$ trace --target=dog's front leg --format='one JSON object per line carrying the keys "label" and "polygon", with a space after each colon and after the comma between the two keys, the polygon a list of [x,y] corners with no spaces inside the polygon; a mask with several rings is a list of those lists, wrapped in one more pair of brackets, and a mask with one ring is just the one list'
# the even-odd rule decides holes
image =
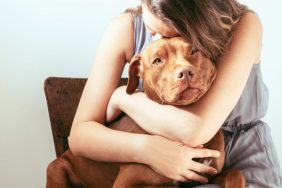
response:
{"label": "dog's front leg", "polygon": [[245,178],[243,174],[240,170],[228,170],[222,173],[213,180],[212,183],[219,185],[224,188],[245,188]]}

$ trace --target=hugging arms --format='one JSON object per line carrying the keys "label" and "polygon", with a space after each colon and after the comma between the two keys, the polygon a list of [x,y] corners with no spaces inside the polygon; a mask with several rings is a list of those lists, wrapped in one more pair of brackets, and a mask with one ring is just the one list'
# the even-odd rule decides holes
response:
{"label": "hugging arms", "polygon": [[[144,93],[139,92],[132,95],[127,95],[123,86],[116,89],[126,62],[130,61],[134,52],[134,25],[130,13],[126,13],[113,20],[108,27],[98,49],[92,69],[81,98],[74,120],[69,141],[72,152],[77,155],[100,161],[134,162],[147,164],[163,175],[175,179],[184,178],[188,180],[193,179],[197,176],[193,171],[202,172],[203,170],[193,163],[192,158],[196,157],[217,157],[217,152],[209,150],[191,148],[203,144],[213,137],[237,102],[243,90],[253,65],[259,61],[260,48],[262,35],[262,26],[256,15],[252,13],[247,13],[242,16],[236,25],[232,39],[224,53],[216,62],[217,76],[211,88],[197,103],[184,107],[177,107],[159,104],[148,99]],[[123,111],[131,117],[145,130],[155,135],[142,135],[112,130],[104,126],[108,110],[107,118],[111,119],[111,115]],[[154,21],[149,12],[146,17],[146,6],[143,11],[145,24],[154,32],[158,33],[165,37],[173,37],[173,32],[166,26]],[[162,159],[158,156],[167,156]]]}

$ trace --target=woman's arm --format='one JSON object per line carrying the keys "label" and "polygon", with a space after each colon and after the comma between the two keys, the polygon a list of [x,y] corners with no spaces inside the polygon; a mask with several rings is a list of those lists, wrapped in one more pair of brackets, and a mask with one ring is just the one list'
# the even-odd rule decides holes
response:
{"label": "woman's arm", "polygon": [[[107,105],[111,95],[118,85],[126,61],[131,59],[133,51],[133,22],[130,14],[123,14],[112,21],[108,27],[99,46],[91,72],[84,89],[77,110],[73,123],[69,139],[70,148],[74,154],[98,160],[109,161],[115,160],[118,161],[132,161],[136,160],[133,156],[137,154],[138,147],[137,144],[140,143],[144,136],[142,135],[136,135],[112,130],[104,126],[105,113]],[[128,148],[122,154],[119,148]],[[110,147],[111,151],[106,151]]]}
{"label": "woman's arm", "polygon": [[252,13],[247,13],[239,21],[235,29],[232,41],[231,41],[227,50],[217,63],[217,76],[212,86],[209,90],[197,103],[184,107],[177,107],[166,105],[161,105],[148,99],[144,93],[135,93],[132,95],[126,95],[124,86],[115,91],[113,98],[120,99],[113,102],[113,108],[120,109],[130,116],[145,130],[153,134],[161,135],[167,138],[185,143],[186,145],[195,146],[205,143],[213,137],[225,120],[236,104],[243,90],[249,76],[253,64],[256,63],[257,57],[260,52],[262,37],[262,25],[257,16]]}

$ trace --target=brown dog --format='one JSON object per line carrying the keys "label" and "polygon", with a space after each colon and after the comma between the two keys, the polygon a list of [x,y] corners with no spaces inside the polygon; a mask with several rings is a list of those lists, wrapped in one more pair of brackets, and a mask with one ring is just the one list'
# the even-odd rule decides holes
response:
{"label": "brown dog", "polygon": [[[135,56],[130,63],[129,72],[129,79],[127,89],[127,93],[133,93],[138,86],[139,78],[142,78],[144,91],[148,97],[162,104],[187,105],[197,101],[207,91],[215,77],[216,71],[214,66],[211,61],[204,57],[201,52],[193,50],[189,44],[183,39],[179,37],[168,39],[161,39],[149,45],[142,53],[142,55]],[[59,158],[54,161],[48,166],[47,175],[47,188],[66,187],[101,187],[105,188],[110,187],[122,188],[133,187],[156,187],[160,186],[171,187],[177,187],[181,184],[158,174],[149,167],[142,164],[128,163],[124,164],[116,163],[105,163],[74,156],[71,151],[67,151]],[[216,159],[206,158],[199,161],[209,165],[221,172],[224,164],[224,139],[221,131],[219,131],[212,140],[207,143],[204,147],[217,150],[221,152],[221,156]],[[216,177],[210,177],[210,181],[224,187],[237,188],[245,187],[245,179],[240,171],[228,171]],[[139,127],[134,121],[127,116],[122,116],[120,119],[108,125],[113,129],[130,132],[147,134],[144,130]],[[185,187],[193,186],[195,184],[187,183]]]}

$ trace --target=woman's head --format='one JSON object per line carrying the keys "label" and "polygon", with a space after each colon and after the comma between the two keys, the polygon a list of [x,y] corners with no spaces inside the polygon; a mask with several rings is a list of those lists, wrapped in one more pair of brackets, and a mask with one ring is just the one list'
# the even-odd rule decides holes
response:
{"label": "woman's head", "polygon": [[170,38],[175,37],[180,35],[176,29],[172,26],[163,21],[157,17],[150,11],[146,5],[143,5],[142,8],[143,18],[144,24],[146,28],[151,34],[153,36],[159,35],[162,37],[166,38]]}
{"label": "woman's head", "polygon": [[248,11],[247,7],[240,4],[235,0],[142,0],[142,11],[145,25],[153,35],[158,33],[164,37],[168,37],[181,36],[185,38],[197,49],[203,52],[206,56],[214,61],[221,55],[231,37],[233,25],[237,22],[241,15]]}

